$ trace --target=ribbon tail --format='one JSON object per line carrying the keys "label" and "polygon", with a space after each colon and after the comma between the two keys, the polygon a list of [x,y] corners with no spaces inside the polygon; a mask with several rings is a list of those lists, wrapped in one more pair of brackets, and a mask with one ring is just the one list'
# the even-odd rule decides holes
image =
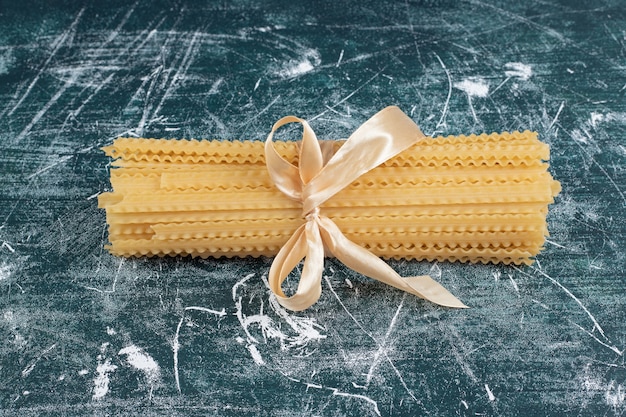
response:
{"label": "ribbon tail", "polygon": [[[324,265],[324,249],[318,226],[315,221],[310,221],[299,227],[288,241],[281,249],[275,258],[270,269],[268,280],[270,288],[282,306],[293,311],[302,311],[316,303],[321,294],[321,281]],[[296,293],[289,297],[282,291],[282,284],[289,274],[303,258],[305,259],[302,272]]]}
{"label": "ribbon tail", "polygon": [[301,225],[293,234],[287,242],[283,245],[271,264],[268,279],[269,287],[275,295],[280,298],[286,298],[282,290],[281,286],[289,273],[300,261],[305,256],[306,250],[304,237],[304,231],[305,225]]}
{"label": "ribbon tail", "polygon": [[423,298],[440,305],[453,308],[469,308],[439,283],[426,274],[422,276],[408,277],[402,280],[421,295]]}
{"label": "ribbon tail", "polygon": [[320,232],[330,252],[348,267],[362,274],[437,304],[448,307],[457,308],[468,308],[464,304],[441,285],[428,276],[422,276],[403,278],[381,259],[362,247],[350,241],[329,218],[320,216]]}

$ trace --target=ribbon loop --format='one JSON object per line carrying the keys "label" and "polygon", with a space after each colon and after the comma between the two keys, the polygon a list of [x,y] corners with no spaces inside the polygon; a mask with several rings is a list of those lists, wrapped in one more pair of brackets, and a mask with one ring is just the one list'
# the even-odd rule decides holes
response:
{"label": "ribbon loop", "polygon": [[[292,116],[284,117],[274,124],[265,144],[266,162],[269,174],[278,189],[290,198],[302,203],[305,223],[297,229],[275,258],[270,269],[269,278],[270,288],[284,307],[297,311],[303,310],[314,304],[321,296],[321,282],[324,266],[324,253],[325,247],[338,259],[353,270],[425,299],[444,306],[462,308],[467,307],[439,284],[427,276],[412,277],[404,279],[378,257],[346,238],[337,226],[330,218],[320,215],[320,206],[339,191],[364,174],[418,142],[424,136],[415,123],[398,108],[393,105],[382,110],[358,128],[332,157],[328,158],[328,146],[322,148],[309,124],[305,120]],[[288,162],[276,151],[272,141],[275,131],[283,125],[296,122],[303,125],[303,135],[300,147],[298,167]],[[286,278],[302,259],[306,259],[296,293],[290,297],[285,296],[281,286]]]}

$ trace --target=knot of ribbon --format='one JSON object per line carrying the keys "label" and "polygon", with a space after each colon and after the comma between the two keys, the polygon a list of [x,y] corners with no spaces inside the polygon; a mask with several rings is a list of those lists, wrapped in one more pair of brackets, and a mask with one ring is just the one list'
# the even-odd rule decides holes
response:
{"label": "knot of ribbon", "polygon": [[[319,143],[314,132],[305,120],[292,116],[284,117],[275,123],[265,143],[266,164],[270,177],[278,189],[288,197],[302,204],[302,211],[305,221],[293,234],[280,250],[273,262],[269,274],[269,286],[282,306],[295,311],[305,310],[316,302],[321,294],[321,281],[324,268],[325,249],[346,266],[364,275],[443,306],[461,308],[467,307],[442,286],[427,275],[403,278],[381,259],[366,249],[349,240],[332,220],[320,213],[320,206],[338,192],[369,171],[420,141],[424,136],[416,124],[397,107],[391,106],[379,112],[359,127],[333,156],[329,143]],[[304,129],[300,145],[298,166],[291,164],[278,153],[272,143],[275,130],[289,123],[300,123]],[[296,293],[287,297],[282,290],[282,283],[303,258],[304,264]]]}

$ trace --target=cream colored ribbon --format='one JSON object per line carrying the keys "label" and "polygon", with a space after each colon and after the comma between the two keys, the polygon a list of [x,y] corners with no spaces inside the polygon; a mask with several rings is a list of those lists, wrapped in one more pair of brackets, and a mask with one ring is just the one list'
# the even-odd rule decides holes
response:
{"label": "cream colored ribbon", "polygon": [[[364,248],[348,240],[331,219],[320,214],[319,206],[359,177],[420,141],[424,136],[416,124],[397,107],[391,106],[379,112],[357,129],[332,157],[328,157],[327,149],[322,150],[314,132],[305,120],[292,116],[284,117],[275,123],[265,143],[266,164],[271,178],[278,189],[290,198],[302,203],[304,217],[307,221],[298,228],[279,252],[273,262],[269,274],[269,284],[281,305],[296,312],[312,306],[321,296],[321,281],[324,268],[325,248],[346,266],[362,274],[443,306],[461,308],[467,307],[430,276],[419,276],[403,278],[381,259]],[[300,123],[304,127],[299,156],[299,167],[294,166],[277,153],[272,141],[275,131],[282,126],[294,122]],[[300,280],[295,294],[287,298],[282,289],[282,283],[303,258],[305,259]]]}

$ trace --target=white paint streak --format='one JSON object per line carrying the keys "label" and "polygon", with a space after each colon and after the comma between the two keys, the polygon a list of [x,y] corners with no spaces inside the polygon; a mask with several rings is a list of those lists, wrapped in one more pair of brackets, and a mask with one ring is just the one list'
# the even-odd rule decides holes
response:
{"label": "white paint streak", "polygon": [[[179,341],[180,335],[180,331],[182,327],[185,317],[184,313],[177,326],[172,345],[173,355],[173,366],[176,386],[179,393],[181,393],[180,381],[179,368],[179,361],[178,354],[181,346]],[[217,315],[219,317],[223,317],[226,315],[225,308],[220,311],[203,307],[193,306],[189,306],[184,309],[185,312],[190,311],[198,311],[207,312],[211,314]]]}
{"label": "white paint streak", "polygon": [[4,75],[9,73],[9,70],[15,60],[13,57],[12,53],[12,49],[8,49],[4,52],[0,53],[0,75]]}
{"label": "white paint streak", "polygon": [[[329,107],[334,109],[334,108],[345,102],[357,93],[363,88],[380,75],[384,69],[384,68],[378,72],[346,96],[336,103]],[[307,120],[310,122],[313,121],[326,114],[329,111],[327,110]]]}
{"label": "white paint streak", "polygon": [[255,363],[260,366],[265,365],[265,363],[260,353],[255,344],[248,344],[247,347]]}
{"label": "white paint streak", "polygon": [[620,356],[623,356],[624,350],[620,351],[616,346],[612,346],[602,341],[596,336],[595,335],[578,324],[570,320],[567,320],[582,331],[589,335],[592,338],[598,343],[603,346],[611,350],[616,353]]}
{"label": "white paint streak", "polygon": [[558,110],[555,116],[549,126],[547,130],[547,131],[551,130],[557,121],[565,105],[565,104],[564,100],[560,105]]}
{"label": "white paint streak", "polygon": [[299,60],[290,61],[275,73],[280,77],[286,79],[294,78],[309,72],[313,70],[318,65],[322,62],[318,51],[314,49],[308,49]]}
{"label": "white paint streak", "polygon": [[435,280],[437,280],[441,279],[442,275],[442,271],[439,265],[438,261],[435,261],[431,267],[429,271],[428,275]]}
{"label": "white paint streak", "polygon": [[626,392],[622,384],[617,384],[617,386],[615,381],[611,381],[608,386],[604,396],[605,400],[607,404],[615,409],[621,408],[625,404],[626,396]]}
{"label": "white paint streak", "polygon": [[101,194],[100,190],[99,192],[97,192],[87,197],[86,200],[88,200],[88,201],[93,199],[97,197]]}
{"label": "white paint streak", "polygon": [[[232,290],[232,294],[236,309],[236,315],[246,335],[249,344],[257,344],[261,342],[251,334],[250,330],[253,325],[258,326],[264,340],[271,339],[276,339],[280,341],[281,349],[286,350],[293,348],[301,349],[307,346],[310,342],[326,338],[326,335],[321,334],[319,330],[324,328],[316,323],[315,319],[306,317],[291,315],[280,305],[273,294],[270,294],[269,299],[271,310],[280,318],[292,329],[294,334],[284,332],[281,323],[277,323],[274,319],[265,313],[262,304],[258,314],[248,315],[244,314],[242,308],[242,297],[238,295],[238,290],[255,274],[249,274],[233,286]],[[267,280],[263,278],[265,285],[269,288]]]}
{"label": "white paint streak", "polygon": [[489,401],[491,402],[495,401],[496,398],[493,393],[488,384],[484,384],[484,387],[486,391],[488,398]]}
{"label": "white paint streak", "polygon": [[55,343],[46,349],[30,363],[27,367],[22,370],[21,374],[23,378],[26,378],[34,369],[37,364],[41,359],[44,356],[51,351],[56,348],[57,344]]}
{"label": "white paint streak", "polygon": [[[218,93],[220,88],[224,81],[224,77],[221,77],[214,81],[208,93],[209,95],[213,95]],[[255,91],[256,89],[260,83],[261,79],[260,78],[255,86]]]}
{"label": "white paint streak", "polygon": [[[163,65],[159,65],[149,76],[144,79],[141,85],[137,90],[136,95],[140,93],[143,89],[145,85],[149,83],[148,88],[145,94],[144,107],[142,112],[142,116],[136,129],[138,137],[142,135],[152,108],[151,97],[152,99],[152,94],[156,86],[158,80],[163,69]],[[134,97],[130,99],[133,101]]]}
{"label": "white paint streak", "polygon": [[110,381],[109,374],[117,369],[117,365],[112,365],[110,359],[108,359],[103,363],[99,364],[96,369],[97,374],[94,380],[94,386],[92,398],[94,400],[98,400],[104,397],[108,393]]}
{"label": "white paint streak", "polygon": [[28,176],[27,179],[29,180],[55,167],[56,166],[65,162],[72,158],[72,156],[68,155],[63,157],[62,157],[57,161],[45,167],[40,169],[34,173]]}
{"label": "white paint streak", "polygon": [[489,86],[486,81],[480,78],[470,78],[464,80],[460,82],[454,83],[454,87],[464,92],[471,97],[478,97],[483,98],[488,96],[489,92]]}
{"label": "white paint streak", "polygon": [[593,127],[597,127],[601,123],[617,122],[622,123],[626,123],[626,113],[614,112],[609,112],[604,114],[597,112],[592,112],[590,116],[590,122]]}
{"label": "white paint streak", "polygon": [[587,138],[579,129],[575,129],[571,132],[570,136],[575,142],[576,143],[580,144],[580,143],[584,144],[588,144],[589,143]]}
{"label": "white paint streak", "polygon": [[160,380],[160,368],[154,359],[142,349],[134,345],[131,345],[122,349],[118,353],[119,356],[126,356],[126,362],[132,367],[141,371],[145,374],[147,380],[152,386]]}
{"label": "white paint streak", "polygon": [[313,65],[309,60],[305,60],[283,70],[279,72],[279,75],[285,78],[291,78],[305,73],[310,71],[314,69]]}
{"label": "white paint streak", "polygon": [[375,414],[381,417],[381,414],[379,410],[377,402],[372,399],[369,397],[363,395],[357,394],[353,394],[342,392],[336,389],[333,389],[333,395],[336,396],[349,397],[363,400],[373,405]]}
{"label": "white paint streak", "polygon": [[403,306],[403,303],[406,297],[406,293],[405,293],[392,319],[385,335],[383,339],[380,343],[366,377],[366,386],[368,386],[371,381],[374,372],[380,360],[381,355],[386,351],[386,346],[392,331],[395,326],[398,317],[401,310]]}
{"label": "white paint streak", "polygon": [[508,276],[510,280],[513,287],[518,294],[519,297],[519,288],[517,283],[513,278],[511,274],[508,274]]}
{"label": "white paint streak", "polygon": [[495,88],[489,93],[490,96],[494,94],[497,91],[511,79],[511,77],[508,77],[503,81]]}
{"label": "white paint streak", "polygon": [[338,60],[335,66],[338,67],[340,65],[344,55],[344,50],[342,49],[339,56]]}
{"label": "white paint streak", "polygon": [[480,78],[470,78],[454,84],[454,87],[466,93],[467,95],[468,103],[471,113],[476,124],[480,123],[472,103],[472,97],[476,97],[483,98],[489,96],[489,86],[486,81]]}
{"label": "white paint streak", "polygon": [[93,382],[94,384],[92,399],[95,400],[101,400],[109,391],[110,378],[109,374],[115,371],[118,367],[112,364],[110,358],[104,358],[104,354],[109,344],[104,342],[101,346],[101,353],[98,357],[98,364],[96,368],[96,375]]}
{"label": "white paint streak", "polygon": [[11,253],[15,253],[15,249],[11,246],[9,242],[5,241],[4,240],[1,246],[0,246],[1,248],[5,248],[11,252]]}
{"label": "white paint streak", "polygon": [[439,56],[435,52],[435,56],[439,62],[447,77],[448,83],[448,93],[440,119],[435,127],[445,126],[445,120],[448,108],[452,93],[452,85],[453,87],[451,76],[449,71]]}
{"label": "white paint streak", "polygon": [[[270,298],[270,306],[272,310],[288,324],[295,333],[295,336],[288,337],[285,339],[289,344],[289,346],[305,346],[312,341],[318,340],[326,338],[326,335],[321,334],[319,330],[324,328],[318,324],[314,318],[298,316],[289,314],[278,302],[275,296],[271,293]],[[268,288],[269,284],[265,281]]]}
{"label": "white paint streak", "polygon": [[182,326],[184,319],[184,315],[179,322],[176,331],[172,345],[173,355],[173,362],[174,362],[173,366],[176,386],[180,395],[181,392],[179,371],[179,363],[178,354],[180,347],[179,338],[180,330]]}
{"label": "white paint streak", "polygon": [[508,77],[515,77],[520,79],[526,81],[532,76],[532,66],[519,62],[509,62],[504,65],[505,71],[505,75]]}
{"label": "white paint streak", "polygon": [[604,119],[604,115],[601,113],[592,112],[590,118],[591,125],[594,127],[597,127],[597,123],[602,121]]}
{"label": "white paint streak", "polygon": [[550,244],[557,247],[564,249],[568,249],[568,248],[555,242],[548,239],[544,239],[546,243]]}
{"label": "white paint streak", "polygon": [[[320,326],[316,324],[314,319],[310,319],[305,317],[291,316],[283,317],[295,332],[295,335],[286,334],[278,323],[269,316],[261,313],[248,316],[243,314],[239,315],[241,324],[250,342],[260,343],[250,332],[250,327],[254,325],[258,326],[260,330],[264,340],[271,339],[276,339],[280,341],[282,351],[294,348],[302,348],[312,341],[322,339],[326,337],[317,330]],[[282,307],[273,305],[272,309],[280,314]],[[238,300],[236,304],[238,312],[241,310],[241,300]],[[274,299],[270,301],[276,304],[275,297],[269,296]]]}
{"label": "white paint streak", "polygon": [[3,263],[0,267],[0,281],[3,281],[9,279],[12,273],[12,268],[9,264],[5,263]]}
{"label": "white paint streak", "polygon": [[[325,386],[304,381],[292,377],[284,373],[280,370],[278,370],[284,377],[293,382],[304,384],[308,388],[320,389],[332,391],[332,396],[337,396],[360,399],[365,401],[373,405],[376,415],[381,416],[380,410],[379,410],[377,402],[371,398],[364,395],[357,394],[353,394],[341,391],[337,388],[333,387]],[[356,384],[352,384],[356,387]]]}

